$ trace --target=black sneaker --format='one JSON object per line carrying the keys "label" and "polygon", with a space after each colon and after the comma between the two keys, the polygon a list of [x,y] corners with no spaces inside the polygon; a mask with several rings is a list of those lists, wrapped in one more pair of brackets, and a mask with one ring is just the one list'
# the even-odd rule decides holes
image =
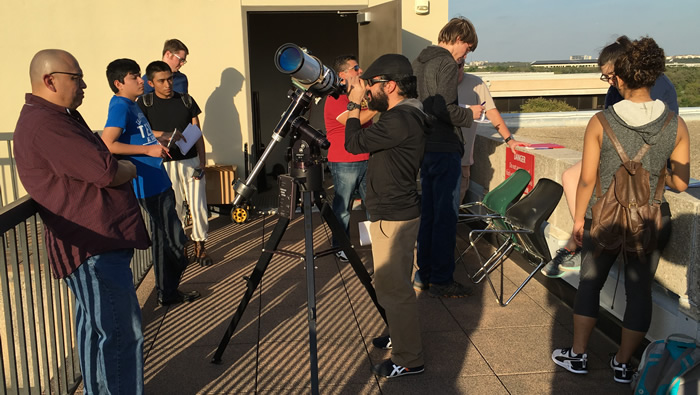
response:
{"label": "black sneaker", "polygon": [[182,303],[189,303],[200,297],[202,295],[197,291],[192,291],[184,292],[177,290],[175,294],[174,294],[169,297],[164,297],[159,291],[158,298],[158,305],[165,306]]}
{"label": "black sneaker", "polygon": [[613,370],[614,374],[614,381],[621,383],[631,383],[634,373],[634,369],[625,363],[616,363],[615,354],[611,354],[610,366]]}
{"label": "black sneaker", "polygon": [[576,250],[572,251],[566,248],[561,248],[556,251],[554,258],[545,266],[549,266],[551,264],[557,267],[562,270],[569,271],[579,271],[581,264],[581,249],[577,248]]}
{"label": "black sneaker", "polygon": [[559,264],[553,260],[549,262],[541,269],[541,273],[545,276],[549,278],[560,278],[566,273],[560,269]]}
{"label": "black sneaker", "polygon": [[390,358],[381,363],[373,366],[371,369],[372,373],[378,376],[388,378],[393,378],[402,376],[406,375],[417,374],[424,372],[424,367],[423,365],[413,368],[409,368],[397,365],[392,362]]}
{"label": "black sneaker", "polygon": [[437,297],[453,298],[457,298],[466,297],[472,295],[474,291],[473,287],[468,285],[467,286],[455,281],[449,283],[444,285],[436,284],[430,284],[429,291],[430,296]]}
{"label": "black sneaker", "polygon": [[391,350],[392,348],[392,344],[391,339],[389,335],[385,335],[387,336],[381,336],[373,339],[372,343],[373,343],[374,347],[385,350]]}
{"label": "black sneaker", "polygon": [[564,348],[562,349],[556,349],[552,354],[552,360],[558,365],[573,373],[580,374],[584,374],[588,373],[587,366],[587,353],[576,355],[571,348]]}

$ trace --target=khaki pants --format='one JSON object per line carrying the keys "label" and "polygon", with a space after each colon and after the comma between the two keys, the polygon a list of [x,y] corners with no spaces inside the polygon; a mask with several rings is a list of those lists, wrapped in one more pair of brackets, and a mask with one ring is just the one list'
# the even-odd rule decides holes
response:
{"label": "khaki pants", "polygon": [[371,222],[370,231],[372,242],[372,252],[374,264],[374,280],[378,301],[385,310],[392,342],[392,360],[395,364],[410,368],[424,365],[420,328],[416,297],[411,282],[414,257],[414,250],[419,226],[420,218],[416,218],[408,221],[388,221],[382,220]]}

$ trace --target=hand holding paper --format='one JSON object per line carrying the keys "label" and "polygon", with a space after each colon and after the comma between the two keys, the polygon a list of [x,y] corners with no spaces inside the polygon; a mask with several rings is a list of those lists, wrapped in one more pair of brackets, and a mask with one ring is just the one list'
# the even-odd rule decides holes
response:
{"label": "hand holding paper", "polygon": [[189,124],[182,133],[182,138],[175,141],[175,143],[183,154],[187,153],[199,139],[202,135],[202,133],[198,126],[193,124]]}

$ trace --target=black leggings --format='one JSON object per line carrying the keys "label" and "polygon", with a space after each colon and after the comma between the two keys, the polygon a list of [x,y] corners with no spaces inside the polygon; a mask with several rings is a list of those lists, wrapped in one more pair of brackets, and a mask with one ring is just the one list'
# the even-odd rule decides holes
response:
{"label": "black leggings", "polygon": [[[643,263],[636,254],[627,254],[627,263],[624,268],[625,274],[626,307],[622,326],[627,329],[643,332],[648,331],[651,322],[652,306],[651,287],[661,254],[670,237],[671,229],[670,209],[667,203],[663,203],[661,207],[662,213],[662,229],[659,236],[657,249],[646,256]],[[603,252],[598,256],[594,257],[594,247],[589,234],[591,223],[587,218],[584,228],[584,233],[582,249],[582,260],[579,285],[575,300],[574,309],[575,314],[597,318],[600,304],[600,292],[608,277],[609,272],[619,254],[611,254]]]}

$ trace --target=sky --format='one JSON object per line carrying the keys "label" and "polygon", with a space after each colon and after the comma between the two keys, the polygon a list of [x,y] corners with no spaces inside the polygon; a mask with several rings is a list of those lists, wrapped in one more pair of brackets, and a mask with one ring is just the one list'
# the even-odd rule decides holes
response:
{"label": "sky", "polygon": [[632,40],[648,34],[664,49],[666,55],[700,54],[700,0],[673,0],[661,1],[639,0],[583,0],[497,0],[485,1],[449,0],[448,12],[450,17],[465,16],[475,25],[479,40],[477,50],[468,54],[467,61],[488,61],[492,62],[515,61],[556,60],[568,59],[572,55],[589,55],[596,59],[601,49],[621,35],[628,35]]}

